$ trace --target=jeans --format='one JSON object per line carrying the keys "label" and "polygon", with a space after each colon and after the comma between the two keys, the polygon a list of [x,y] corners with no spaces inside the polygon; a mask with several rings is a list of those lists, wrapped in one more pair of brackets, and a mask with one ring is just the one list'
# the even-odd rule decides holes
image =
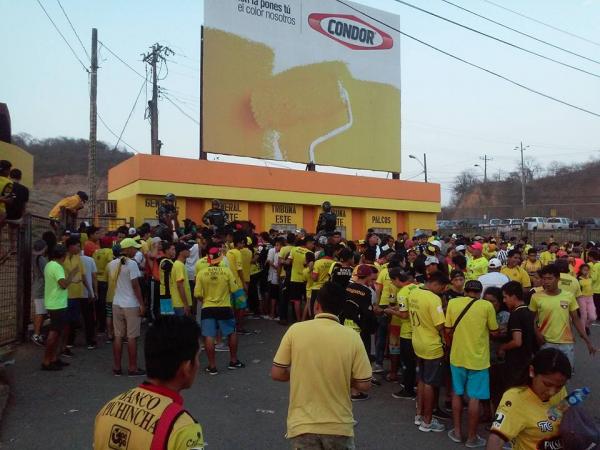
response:
{"label": "jeans", "polygon": [[97,324],[98,332],[103,333],[106,331],[106,301],[108,286],[108,282],[98,281],[98,296],[96,312],[96,320]]}
{"label": "jeans", "polygon": [[403,383],[407,392],[414,392],[414,388],[416,384],[416,355],[415,355],[411,339],[400,338],[400,353],[401,363],[403,367]]}
{"label": "jeans", "polygon": [[574,364],[575,358],[574,344],[562,344],[550,343],[546,343],[542,345],[541,349],[552,348],[557,349],[561,351],[566,355],[569,360],[572,369],[574,370],[575,366]]}
{"label": "jeans", "polygon": [[378,318],[378,322],[379,326],[376,332],[375,348],[376,352],[375,357],[375,364],[383,365],[386,348],[389,319],[387,315],[383,315]]}
{"label": "jeans", "polygon": [[278,304],[279,318],[282,321],[286,321],[287,323],[288,317],[289,293],[289,283],[286,278],[281,285],[281,287]]}
{"label": "jeans", "polygon": [[[86,298],[74,300],[74,301],[79,302],[79,306],[84,325],[86,341],[87,345],[96,345],[96,335],[94,313],[95,309],[95,305],[93,301],[90,301]],[[67,336],[67,342],[70,346],[74,344],[76,334],[75,332],[75,328],[78,324],[78,320],[70,320],[69,336]],[[73,299],[69,299],[70,303]]]}

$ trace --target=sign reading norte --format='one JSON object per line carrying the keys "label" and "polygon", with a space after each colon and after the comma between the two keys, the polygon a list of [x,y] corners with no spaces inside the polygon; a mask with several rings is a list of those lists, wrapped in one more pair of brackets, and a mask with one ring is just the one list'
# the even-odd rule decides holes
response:
{"label": "sign reading norte", "polygon": [[373,18],[365,16],[334,0],[205,0],[205,25],[203,48],[202,117],[203,124],[202,147],[205,152],[353,168],[400,172],[400,45],[398,33],[371,18],[399,28],[399,16],[349,2]]}

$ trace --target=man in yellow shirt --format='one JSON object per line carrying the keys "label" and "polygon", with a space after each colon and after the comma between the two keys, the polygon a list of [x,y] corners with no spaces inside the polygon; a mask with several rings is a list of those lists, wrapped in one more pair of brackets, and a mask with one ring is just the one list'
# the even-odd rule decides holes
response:
{"label": "man in yellow shirt", "polygon": [[510,280],[519,282],[523,288],[531,288],[531,281],[529,275],[524,268],[520,267],[521,261],[521,253],[517,250],[513,249],[508,252],[507,259],[507,265],[501,269],[501,273],[507,276]]}
{"label": "man in yellow shirt", "polygon": [[590,277],[592,281],[592,286],[593,298],[596,310],[600,315],[600,251],[596,249],[593,249],[588,252],[588,257],[590,268]]}
{"label": "man in yellow shirt", "polygon": [[152,448],[159,448],[167,450],[203,450],[205,445],[202,427],[196,421],[183,407],[183,399],[180,394],[182,390],[190,388],[193,384],[199,368],[199,332],[197,324],[188,317],[165,316],[158,319],[148,330],[146,335],[144,349],[148,381],[115,397],[101,408],[95,419],[93,449],[98,450],[125,449],[132,450],[146,450]]}
{"label": "man in yellow shirt", "polygon": [[13,183],[9,177],[12,165],[9,161],[5,160],[0,160],[0,226],[2,225],[5,219],[6,215],[6,205],[11,202],[12,198],[11,194],[12,194]]}
{"label": "man in yellow shirt", "polygon": [[175,246],[176,257],[171,270],[169,283],[173,309],[176,316],[191,316],[191,309],[192,301],[190,285],[187,270],[184,263],[189,256],[189,246],[183,242],[178,242]]}
{"label": "man in yellow shirt", "polygon": [[466,280],[477,280],[481,276],[488,272],[488,260],[482,256],[483,246],[480,242],[475,242],[469,247],[469,251],[471,255],[467,262],[467,269]]}
{"label": "man in yellow shirt", "polygon": [[556,254],[559,248],[558,244],[556,243],[550,243],[548,246],[547,250],[541,253],[539,258],[542,265],[542,266],[546,266],[547,265],[555,262],[556,260],[557,255]]}
{"label": "man in yellow shirt", "polygon": [[597,352],[586,334],[585,329],[578,316],[577,311],[579,307],[573,294],[559,289],[560,271],[556,265],[550,264],[539,271],[541,278],[543,290],[534,294],[531,299],[529,309],[536,315],[536,333],[539,342],[543,348],[555,348],[561,350],[568,357],[572,367],[574,367],[574,339],[571,327],[571,321],[586,345],[591,356]]}
{"label": "man in yellow shirt", "polygon": [[300,245],[293,248],[288,258],[291,262],[291,275],[289,291],[289,297],[294,307],[297,322],[302,320],[302,300],[305,296],[306,286],[304,279],[304,270],[306,262],[306,253],[313,252],[315,245],[315,239],[311,236],[306,236],[303,240],[299,242]]}
{"label": "man in yellow shirt", "polygon": [[352,388],[362,392],[368,391],[371,385],[372,372],[367,354],[359,334],[352,329],[341,325],[338,317],[345,303],[345,290],[341,286],[328,281],[321,287],[315,307],[316,315],[314,320],[293,324],[284,336],[274,358],[270,376],[276,381],[290,382],[290,395],[287,422],[287,438],[292,440],[293,447],[298,449],[329,448],[350,449],[354,448],[354,424],[351,399],[349,394]]}
{"label": "man in yellow shirt", "polygon": [[323,248],[324,256],[316,261],[314,263],[311,275],[313,282],[311,291],[310,304],[311,317],[313,316],[314,306],[319,291],[326,281],[330,281],[330,269],[336,263],[333,257],[334,253],[334,245],[328,244]]}
{"label": "man in yellow shirt", "polygon": [[492,303],[480,298],[483,288],[482,283],[476,280],[469,280],[465,285],[465,293],[467,297],[454,298],[448,305],[445,322],[447,338],[452,338],[452,343],[450,355],[450,365],[452,376],[453,395],[452,402],[454,429],[449,432],[448,436],[453,442],[462,443],[462,433],[461,429],[463,402],[463,396],[467,395],[469,399],[467,447],[484,447],[486,440],[477,435],[477,427],[479,420],[481,400],[490,400],[490,381],[489,377],[490,357],[490,333],[494,334],[498,329],[495,310]]}
{"label": "man in yellow shirt", "polygon": [[572,293],[576,299],[582,296],[581,286],[577,278],[570,274],[570,267],[567,259],[560,258],[553,264],[557,266],[560,272],[559,289]]}
{"label": "man in yellow shirt", "polygon": [[417,360],[418,387],[417,394],[417,414],[415,418],[415,425],[419,425],[419,430],[423,432],[444,432],[445,426],[432,417],[436,397],[435,392],[442,385],[445,364],[444,359],[444,350],[441,332],[444,326],[445,320],[441,299],[439,295],[443,293],[449,283],[448,274],[438,271],[431,274],[425,283],[425,287],[412,290],[408,297],[408,310],[413,331],[412,341]]}
{"label": "man in yellow shirt", "polygon": [[211,375],[219,374],[216,367],[215,346],[215,340],[219,331],[223,338],[228,338],[228,343],[230,354],[229,370],[234,370],[245,367],[237,358],[238,341],[234,313],[231,303],[231,294],[237,291],[239,287],[229,269],[221,265],[221,250],[216,247],[209,248],[208,260],[209,266],[201,269],[197,274],[194,292],[194,296],[198,301],[202,302],[201,319],[202,334],[209,362],[209,366],[204,370]]}
{"label": "man in yellow shirt", "polygon": [[77,217],[79,210],[82,210],[88,200],[88,195],[82,191],[78,191],[75,195],[63,198],[52,208],[49,215],[52,224],[55,229],[60,222],[65,229],[76,230],[77,226]]}
{"label": "man in yellow shirt", "polygon": [[290,294],[291,262],[288,258],[292,249],[295,247],[296,237],[292,232],[287,235],[286,244],[281,249],[278,254],[278,259],[280,282],[281,289],[280,294],[278,308],[279,319],[279,324],[283,325],[287,325],[288,321],[288,306],[290,298],[289,295]]}

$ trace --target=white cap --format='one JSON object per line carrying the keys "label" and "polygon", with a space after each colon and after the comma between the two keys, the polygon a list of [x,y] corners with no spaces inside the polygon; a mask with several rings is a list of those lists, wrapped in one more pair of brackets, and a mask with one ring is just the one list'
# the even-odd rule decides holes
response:
{"label": "white cap", "polygon": [[137,231],[135,227],[134,229],[133,227],[129,229],[128,234],[129,236],[133,236],[137,235]]}
{"label": "white cap", "polygon": [[466,249],[465,245],[459,245],[454,249],[457,251],[462,252],[460,251],[465,251]]}
{"label": "white cap", "polygon": [[488,268],[495,269],[501,268],[502,266],[502,262],[497,258],[491,258],[488,264]]}
{"label": "white cap", "polygon": [[437,257],[432,256],[428,256],[425,261],[425,266],[428,266],[434,264],[439,264],[439,261]]}
{"label": "white cap", "polygon": [[451,236],[452,239],[457,239],[457,234],[455,233],[454,232]]}
{"label": "white cap", "polygon": [[441,242],[437,240],[434,240],[428,243],[430,244],[437,247],[439,249],[441,249]]}

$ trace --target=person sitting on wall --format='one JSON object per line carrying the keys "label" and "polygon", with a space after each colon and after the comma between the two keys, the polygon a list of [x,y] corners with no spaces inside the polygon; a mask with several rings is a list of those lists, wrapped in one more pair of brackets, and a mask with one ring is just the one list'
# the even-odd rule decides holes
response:
{"label": "person sitting on wall", "polygon": [[229,222],[229,218],[227,213],[226,213],[220,200],[214,199],[212,202],[212,208],[207,211],[204,215],[202,220],[205,225],[211,229],[218,235],[222,234],[226,226]]}
{"label": "person sitting on wall", "polygon": [[77,218],[79,211],[84,208],[85,205],[89,198],[87,194],[82,191],[78,191],[75,195],[63,198],[53,207],[49,214],[52,226],[58,233],[60,227],[72,231],[76,231]]}
{"label": "person sitting on wall", "polygon": [[329,201],[325,201],[322,206],[322,211],[319,216],[317,224],[317,228],[316,233],[322,235],[331,236],[335,230],[337,225],[337,218],[336,214],[332,210],[332,206]]}

